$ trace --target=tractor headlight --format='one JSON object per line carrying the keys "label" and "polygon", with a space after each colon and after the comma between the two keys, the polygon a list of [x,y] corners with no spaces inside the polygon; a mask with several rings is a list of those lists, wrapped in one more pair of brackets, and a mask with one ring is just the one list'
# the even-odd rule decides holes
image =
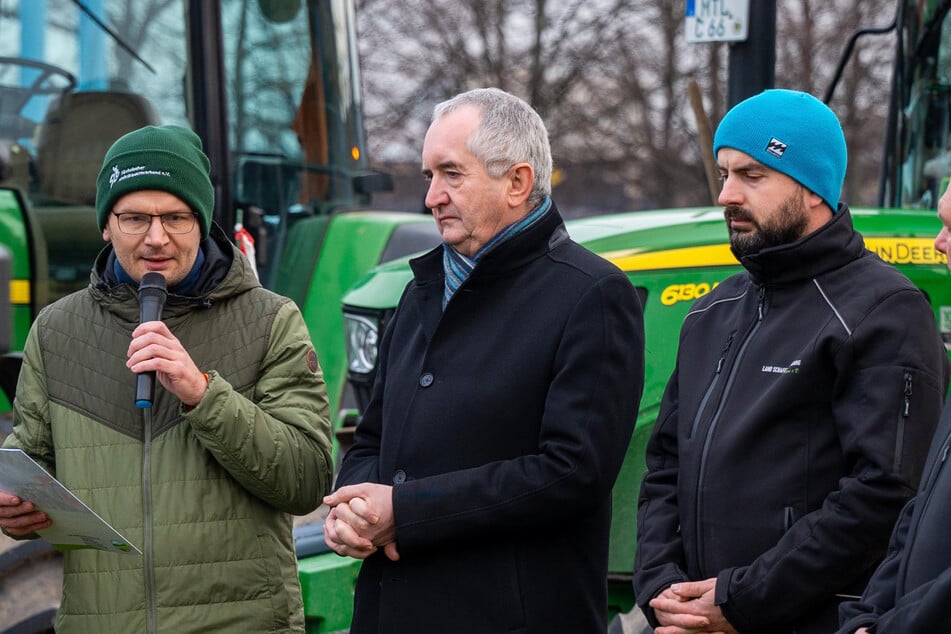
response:
{"label": "tractor headlight", "polygon": [[343,313],[349,372],[366,375],[375,372],[378,356],[379,332],[379,321],[368,316],[349,313]]}

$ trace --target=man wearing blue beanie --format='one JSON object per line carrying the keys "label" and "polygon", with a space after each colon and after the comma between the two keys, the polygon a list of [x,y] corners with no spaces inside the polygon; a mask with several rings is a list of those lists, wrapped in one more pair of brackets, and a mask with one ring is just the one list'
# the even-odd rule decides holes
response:
{"label": "man wearing blue beanie", "polygon": [[[93,266],[89,285],[41,310],[28,335],[13,410],[13,429],[3,446],[23,450],[71,489],[142,552],[133,556],[89,549],[65,552],[62,600],[55,622],[57,632],[305,632],[304,614],[292,532],[293,515],[313,511],[331,486],[332,468],[329,416],[324,380],[306,326],[294,302],[262,288],[249,262],[213,220],[214,197],[209,161],[196,134],[185,127],[147,126],[119,138],[106,154],[97,181],[97,212],[105,246]],[[53,521],[30,500],[0,492],[0,529],[17,540],[40,537]],[[157,318],[140,322],[140,285],[145,277],[156,278],[154,292],[166,298]],[[154,394],[140,399],[136,374],[152,373]]]}
{"label": "man wearing blue beanie", "polygon": [[886,549],[892,524],[917,486],[948,382],[948,362],[930,305],[917,288],[895,269],[864,248],[864,238],[854,230],[849,209],[839,201],[847,160],[846,143],[836,115],[816,98],[798,91],[768,90],[733,107],[719,125],[713,146],[723,183],[720,196],[732,250],[746,270],[727,279],[696,303],[683,323],[676,367],[669,381],[647,451],[647,468],[640,494],[634,588],[639,606],[660,634],[715,632],[824,634],[837,629],[839,602],[860,593]]}

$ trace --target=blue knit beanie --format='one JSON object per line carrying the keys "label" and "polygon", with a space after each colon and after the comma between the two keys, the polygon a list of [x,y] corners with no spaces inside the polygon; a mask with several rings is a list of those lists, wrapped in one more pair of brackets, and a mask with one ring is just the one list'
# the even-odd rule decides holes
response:
{"label": "blue knit beanie", "polygon": [[836,214],[847,166],[847,151],[843,131],[836,115],[823,103],[808,93],[782,89],[770,89],[737,104],[725,116],[719,125],[714,138],[713,150],[715,157],[720,148],[727,147],[741,151],[767,167],[787,175],[823,199]]}

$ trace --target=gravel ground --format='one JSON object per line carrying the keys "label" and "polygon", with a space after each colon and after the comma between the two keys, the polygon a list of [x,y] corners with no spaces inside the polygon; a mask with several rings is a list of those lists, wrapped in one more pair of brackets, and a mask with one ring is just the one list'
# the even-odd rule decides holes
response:
{"label": "gravel ground", "polygon": [[[47,611],[50,617],[58,605],[62,581],[62,561],[59,556],[34,559],[25,565],[0,572],[3,576],[0,580],[0,632],[6,631],[6,627],[11,627],[30,617]],[[0,534],[0,558],[21,543]]]}

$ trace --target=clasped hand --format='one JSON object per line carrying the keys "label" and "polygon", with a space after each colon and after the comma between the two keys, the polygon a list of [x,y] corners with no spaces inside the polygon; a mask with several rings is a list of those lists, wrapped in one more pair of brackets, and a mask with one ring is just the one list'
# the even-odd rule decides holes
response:
{"label": "clasped hand", "polygon": [[328,546],[338,554],[364,560],[381,548],[389,559],[395,561],[399,559],[396,543],[396,533],[392,502],[392,486],[368,483],[341,487],[322,501],[332,508],[324,524],[324,539]]}
{"label": "clasped hand", "polygon": [[737,634],[735,628],[727,621],[719,607],[715,605],[716,579],[712,578],[702,581],[677,583],[668,588],[651,600],[650,604],[661,626],[655,629],[655,634]]}

